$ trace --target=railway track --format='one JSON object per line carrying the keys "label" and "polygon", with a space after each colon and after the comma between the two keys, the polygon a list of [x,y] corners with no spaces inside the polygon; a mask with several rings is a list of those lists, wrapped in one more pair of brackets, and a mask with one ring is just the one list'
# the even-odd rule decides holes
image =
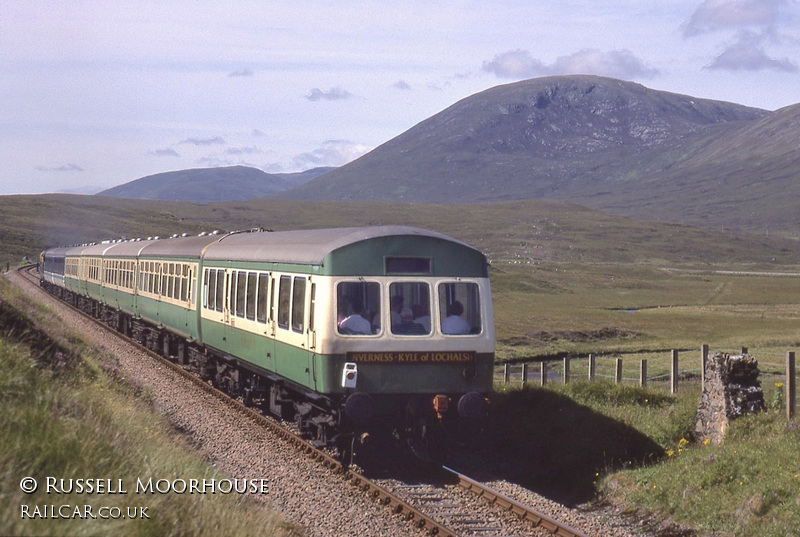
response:
{"label": "railway track", "polygon": [[[224,393],[163,356],[144,347],[98,320],[71,306],[70,309],[114,336],[136,346],[139,351],[147,353],[150,357],[211,395],[220,402],[275,434],[349,483],[375,502],[385,506],[387,511],[405,518],[409,524],[431,535],[442,536],[475,535],[511,535],[508,524],[498,523],[498,518],[508,517],[515,521],[522,534],[539,531],[544,534],[565,537],[588,537],[588,535],[554,519],[450,468],[442,467],[440,471],[462,490],[490,505],[495,516],[482,514],[472,507],[465,507],[458,495],[444,487],[411,484],[386,480],[382,485],[357,471],[346,468],[334,457],[313,445],[276,421]],[[18,271],[30,285],[38,287],[38,276],[31,273],[33,267],[24,267]]]}

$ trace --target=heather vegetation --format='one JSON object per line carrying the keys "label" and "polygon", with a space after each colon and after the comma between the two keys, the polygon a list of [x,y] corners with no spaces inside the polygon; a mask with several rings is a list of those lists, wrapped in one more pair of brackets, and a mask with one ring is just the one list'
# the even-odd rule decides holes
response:
{"label": "heather vegetation", "polygon": [[[253,228],[284,229],[388,224],[420,226],[445,233],[482,249],[490,259],[498,362],[559,355],[584,356],[590,352],[605,356],[634,353],[651,358],[651,372],[662,365],[651,356],[709,345],[712,351],[736,351],[745,345],[754,353],[780,354],[800,346],[800,251],[795,241],[775,234],[742,235],[673,224],[639,222],[575,206],[539,201],[470,206],[381,203],[321,203],[261,201],[197,204],[56,195],[0,197],[0,261],[15,265],[49,245],[79,243],[110,238]],[[633,517],[652,512],[655,519],[672,519],[710,535],[790,535],[798,525],[800,486],[796,456],[798,429],[788,425],[779,408],[778,394],[771,379],[763,381],[769,412],[735,421],[723,447],[695,445],[691,433],[700,388],[687,384],[674,397],[655,385],[647,388],[583,383],[501,391],[493,407],[498,425],[516,436],[495,434],[487,450],[510,461],[524,460],[515,479],[567,503],[587,502],[599,494],[608,502],[619,502]],[[11,364],[4,397],[27,408],[36,391],[49,410],[36,419],[80,424],[88,415],[102,415],[106,426],[122,427],[122,439],[144,434],[123,412],[143,412],[147,404],[133,396],[131,388],[106,378],[94,358],[83,356],[68,386],[49,386],[52,367],[29,367],[37,359],[18,344],[3,343],[4,363]],[[165,445],[184,443],[156,415],[138,419],[160,435]],[[98,438],[108,454],[121,447],[113,442],[116,432],[96,431],[82,428],[80,438]],[[111,389],[136,410],[110,410],[103,406]],[[34,468],[36,461],[16,451],[4,475],[13,467]],[[566,490],[558,470],[572,472],[574,488]],[[174,523],[196,523],[218,516],[212,512]],[[11,482],[12,507],[18,504],[18,483]],[[99,471],[96,461],[86,461],[80,469]],[[14,437],[15,441],[41,443],[43,438]],[[22,420],[12,411],[3,420]],[[201,465],[195,470],[200,477],[209,470]],[[65,394],[74,385],[79,395]]]}
{"label": "heather vegetation", "polygon": [[[214,496],[214,502],[199,494],[136,494],[137,479],[208,479],[224,479],[150,403],[146,393],[114,374],[113,357],[101,356],[80,342],[79,338],[46,321],[49,312],[26,303],[0,277],[0,389],[3,411],[0,415],[0,494],[4,499],[0,512],[0,534],[9,535],[85,536],[103,534],[131,536],[217,536],[223,527],[225,535],[293,535],[292,529],[262,505],[238,494]],[[73,489],[70,493],[47,492],[47,477],[108,480],[104,495],[79,493],[77,483],[57,490]],[[32,476],[39,484],[34,494],[23,493],[21,479]],[[52,507],[70,515],[77,506],[82,516],[53,520]]]}

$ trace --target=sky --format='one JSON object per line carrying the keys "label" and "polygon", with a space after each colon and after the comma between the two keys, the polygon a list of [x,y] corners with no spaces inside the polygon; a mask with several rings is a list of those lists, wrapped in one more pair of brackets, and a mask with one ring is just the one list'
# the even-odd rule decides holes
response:
{"label": "sky", "polygon": [[192,168],[247,165],[272,173],[301,171],[320,166],[339,166],[353,160],[462,99],[492,87],[525,79],[562,74],[594,74],[637,82],[650,88],[773,110],[800,102],[800,0],[484,0],[476,1],[412,0],[261,0],[0,0],[0,195],[66,192],[90,194],[155,173]]}

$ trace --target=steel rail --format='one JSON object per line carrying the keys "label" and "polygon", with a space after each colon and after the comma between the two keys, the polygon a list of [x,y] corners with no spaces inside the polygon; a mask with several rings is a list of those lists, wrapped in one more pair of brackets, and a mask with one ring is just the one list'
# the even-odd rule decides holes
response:
{"label": "steel rail", "polygon": [[[375,483],[363,475],[345,468],[340,461],[265,415],[247,406],[206,382],[174,362],[147,348],[108,325],[64,301],[60,302],[115,336],[131,344],[158,362],[190,381],[229,406],[247,416],[276,434],[302,452],[311,457],[336,474],[341,474],[343,478],[382,505],[386,506],[395,514],[401,515],[412,524],[438,537],[458,537],[456,533],[383,487]],[[586,534],[558,521],[535,509],[510,498],[497,491],[450,468],[442,466],[443,471],[457,478],[459,486],[477,495],[489,503],[514,514],[519,518],[547,531],[551,534],[560,537],[591,537]],[[28,269],[24,275],[31,284],[37,286],[38,279],[31,276]],[[54,296],[39,288],[44,293],[54,298]]]}
{"label": "steel rail", "polygon": [[[423,513],[410,504],[361,474],[348,470],[335,458],[273,420],[249,407],[196,376],[182,367],[113,328],[63,300],[58,301],[111,334],[133,345],[139,350],[194,384],[224,403],[275,433],[300,451],[311,457],[336,474],[341,474],[345,480],[382,505],[386,506],[395,514],[401,515],[410,523],[436,537],[459,537],[456,533]],[[38,286],[38,279],[29,274],[32,266],[18,268],[19,273],[48,296],[58,299]]]}
{"label": "steel rail", "polygon": [[564,537],[590,537],[582,532],[558,521],[531,507],[525,505],[502,494],[471,478],[445,466],[441,466],[444,471],[456,477],[460,486],[465,489],[476,494],[491,504],[513,513],[521,519],[532,522],[535,527],[539,527],[554,535]]}

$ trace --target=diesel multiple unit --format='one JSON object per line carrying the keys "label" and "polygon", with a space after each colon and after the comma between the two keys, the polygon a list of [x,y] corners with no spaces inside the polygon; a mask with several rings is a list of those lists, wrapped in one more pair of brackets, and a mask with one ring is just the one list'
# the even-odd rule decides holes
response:
{"label": "diesel multiple unit", "polygon": [[357,449],[377,432],[387,433],[422,451],[441,441],[438,432],[459,428],[464,420],[476,420],[485,412],[486,398],[491,389],[494,354],[494,326],[486,256],[474,248],[440,234],[412,227],[385,226],[274,232],[260,230],[163,239],[122,241],[84,246],[51,248],[42,253],[40,268],[43,287],[136,340],[187,367],[247,404],[259,404],[281,418],[292,419],[319,444],[337,444],[344,453]]}

